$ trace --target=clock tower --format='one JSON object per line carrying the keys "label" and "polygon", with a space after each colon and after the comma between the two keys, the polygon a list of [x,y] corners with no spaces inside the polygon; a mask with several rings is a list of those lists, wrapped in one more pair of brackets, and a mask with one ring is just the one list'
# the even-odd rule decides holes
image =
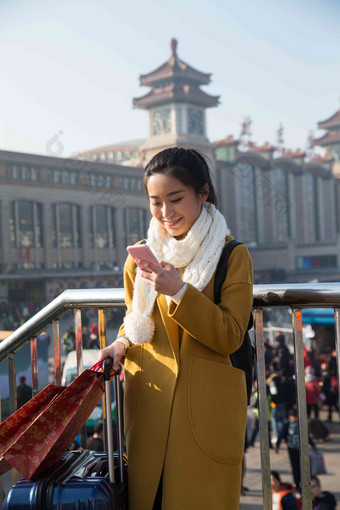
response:
{"label": "clock tower", "polygon": [[132,99],[134,107],[149,110],[149,137],[140,148],[143,164],[147,163],[154,154],[167,147],[176,146],[195,148],[213,159],[213,146],[209,141],[206,135],[206,109],[218,105],[220,96],[212,96],[201,90],[200,86],[209,84],[211,74],[202,73],[182,61],[177,54],[177,42],[175,38],[170,41],[171,53],[169,60],[150,73],[140,76],[140,85],[152,88],[148,93],[141,97]]}

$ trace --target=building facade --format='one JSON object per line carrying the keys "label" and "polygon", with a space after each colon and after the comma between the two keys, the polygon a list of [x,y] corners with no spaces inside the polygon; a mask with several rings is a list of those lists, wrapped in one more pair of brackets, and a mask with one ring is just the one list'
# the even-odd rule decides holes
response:
{"label": "building facade", "polygon": [[269,282],[340,281],[340,184],[339,155],[340,111],[318,125],[327,133],[314,142],[326,149],[323,157],[307,158],[301,151],[291,152],[277,149],[267,144],[260,146],[242,144],[231,136],[213,143],[207,139],[205,113],[207,108],[218,106],[219,98],[202,91],[199,86],[209,84],[210,75],[196,70],[181,60],[177,54],[177,41],[171,40],[171,58],[155,70],[140,77],[141,85],[151,87],[147,94],[133,100],[134,106],[148,111],[150,138],[92,149],[75,158],[69,159],[0,151],[0,301],[46,303],[66,288],[109,287],[122,286],[122,268],[126,255],[126,246],[145,237],[150,216],[143,186],[143,167],[153,154],[166,147],[177,145],[198,149],[210,158],[221,211],[225,216],[233,236],[247,245],[253,258],[255,282]]}
{"label": "building facade", "polygon": [[40,302],[48,301],[67,288],[122,286],[122,268],[126,255],[126,246],[144,237],[149,219],[149,213],[142,185],[143,168],[76,160],[0,151],[0,300],[16,300]]}

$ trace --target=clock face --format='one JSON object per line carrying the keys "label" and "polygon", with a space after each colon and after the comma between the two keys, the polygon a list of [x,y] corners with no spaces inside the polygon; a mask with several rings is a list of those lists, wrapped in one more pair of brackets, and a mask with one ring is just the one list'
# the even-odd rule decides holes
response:
{"label": "clock face", "polygon": [[202,135],[204,135],[204,124],[203,111],[201,110],[196,109],[192,108],[188,108],[188,132],[191,133]]}
{"label": "clock face", "polygon": [[170,133],[171,129],[170,109],[163,109],[161,110],[156,110],[153,112],[152,119],[152,133],[153,135],[157,135],[165,133]]}

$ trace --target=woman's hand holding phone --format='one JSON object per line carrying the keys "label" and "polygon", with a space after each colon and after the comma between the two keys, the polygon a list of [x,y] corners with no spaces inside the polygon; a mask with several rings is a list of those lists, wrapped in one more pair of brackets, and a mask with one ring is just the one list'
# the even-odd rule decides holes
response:
{"label": "woman's hand holding phone", "polygon": [[155,289],[156,292],[170,296],[177,294],[184,284],[177,271],[173,265],[163,261],[158,262],[156,258],[147,245],[134,245],[126,247],[128,251],[134,259],[140,270],[140,274],[144,281]]}

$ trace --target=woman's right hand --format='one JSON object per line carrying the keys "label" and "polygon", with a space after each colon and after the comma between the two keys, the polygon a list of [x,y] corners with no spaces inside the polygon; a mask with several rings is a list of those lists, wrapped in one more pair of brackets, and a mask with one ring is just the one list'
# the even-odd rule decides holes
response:
{"label": "woman's right hand", "polygon": [[111,345],[101,350],[100,351],[98,357],[98,361],[102,361],[106,358],[108,357],[112,357],[113,359],[113,370],[118,372],[119,368],[119,364],[125,352],[125,345],[119,342],[113,342]]}

